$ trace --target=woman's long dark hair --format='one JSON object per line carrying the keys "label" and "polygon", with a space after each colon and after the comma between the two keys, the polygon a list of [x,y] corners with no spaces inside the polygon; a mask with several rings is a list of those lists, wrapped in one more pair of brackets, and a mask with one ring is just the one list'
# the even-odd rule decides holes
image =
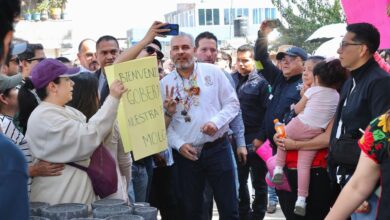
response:
{"label": "woman's long dark hair", "polygon": [[[16,118],[16,120],[24,135],[26,133],[27,127],[27,123],[30,116],[34,109],[37,107],[40,102],[40,100],[44,100],[47,96],[46,85],[45,87],[40,89],[34,90],[34,86],[30,78],[26,78],[25,82],[21,87],[18,93],[18,98],[19,112]],[[56,84],[60,84],[60,78],[56,78],[56,79],[52,81]],[[36,95],[33,94],[36,93]]]}
{"label": "woman's long dark hair", "polygon": [[71,78],[75,84],[73,88],[73,97],[71,101],[67,105],[75,108],[82,112],[87,118],[88,121],[99,109],[98,94],[98,80],[93,74],[85,72]]}

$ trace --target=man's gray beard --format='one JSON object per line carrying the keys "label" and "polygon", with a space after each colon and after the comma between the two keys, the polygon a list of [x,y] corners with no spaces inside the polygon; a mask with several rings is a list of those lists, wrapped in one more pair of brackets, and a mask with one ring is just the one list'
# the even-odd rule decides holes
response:
{"label": "man's gray beard", "polygon": [[194,63],[195,62],[195,58],[193,56],[192,60],[189,61],[183,64],[176,64],[175,62],[175,65],[176,69],[181,70],[186,70],[191,67]]}

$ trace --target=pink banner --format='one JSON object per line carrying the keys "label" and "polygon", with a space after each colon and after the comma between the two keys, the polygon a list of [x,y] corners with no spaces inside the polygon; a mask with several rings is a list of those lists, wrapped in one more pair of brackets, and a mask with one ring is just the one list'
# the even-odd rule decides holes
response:
{"label": "pink banner", "polygon": [[381,38],[380,49],[390,49],[390,21],[389,10],[390,0],[341,0],[348,24],[361,22],[365,22],[373,24],[380,32]]}

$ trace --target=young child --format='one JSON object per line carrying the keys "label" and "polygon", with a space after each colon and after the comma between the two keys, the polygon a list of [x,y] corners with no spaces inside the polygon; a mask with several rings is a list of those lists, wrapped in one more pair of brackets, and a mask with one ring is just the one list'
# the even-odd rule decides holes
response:
{"label": "young child", "polygon": [[[296,140],[306,140],[311,139],[320,134],[323,133],[328,124],[333,117],[336,111],[339,99],[339,95],[337,91],[345,80],[347,70],[342,67],[339,60],[332,60],[328,62],[322,61],[315,66],[313,71],[314,81],[311,87],[307,89],[299,102],[294,107],[297,116],[293,118],[285,128],[287,137]],[[316,151],[305,151],[303,150],[298,152],[298,198],[295,205],[294,213],[298,215],[304,216],[306,211],[306,199],[308,192],[310,177],[310,170]],[[286,152],[277,148],[276,164],[273,177],[272,182],[276,184],[282,184],[283,168],[285,164]]]}
{"label": "young child", "polygon": [[312,85],[314,81],[313,70],[316,64],[317,64],[320,62],[325,60],[325,58],[321,56],[311,56],[305,61],[304,66],[304,70],[302,76],[302,83],[303,81],[301,92],[301,97],[303,96],[305,91],[312,86]]}

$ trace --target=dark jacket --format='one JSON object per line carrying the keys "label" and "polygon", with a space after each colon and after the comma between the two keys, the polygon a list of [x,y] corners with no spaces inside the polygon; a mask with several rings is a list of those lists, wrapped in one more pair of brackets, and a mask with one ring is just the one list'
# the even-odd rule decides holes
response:
{"label": "dark jacket", "polygon": [[27,183],[28,179],[27,164],[26,160],[23,154],[16,145],[11,142],[9,138],[0,133],[0,213],[1,219],[29,219],[29,209],[28,198]]}
{"label": "dark jacket", "polygon": [[[105,100],[109,94],[110,93],[108,84],[107,79],[106,77],[105,80],[103,87],[100,91],[98,91],[100,95],[100,106],[102,106]],[[101,68],[95,72],[95,75],[97,78],[99,82],[99,79],[102,73],[102,69]]]}
{"label": "dark jacket", "polygon": [[302,83],[301,74],[291,77],[288,79],[283,75],[282,71],[273,64],[269,58],[269,55],[267,51],[268,45],[267,38],[259,31],[255,46],[255,60],[261,62],[263,68],[260,72],[269,83],[271,86],[269,99],[267,105],[267,109],[265,114],[263,126],[262,127],[264,136],[260,138],[264,141],[265,139],[269,139],[274,147],[275,151],[275,144],[273,141],[273,137],[275,133],[273,119],[279,119],[279,121],[283,121],[284,115],[290,112],[290,105],[297,103],[301,99],[300,92],[300,86]]}
{"label": "dark jacket", "polygon": [[[355,70],[351,71],[351,75],[344,84],[341,91],[340,100],[336,114],[331,136],[331,143],[335,143],[337,130],[341,119],[343,127],[341,134],[350,134],[356,141],[356,150],[361,151],[357,143],[362,134],[359,130],[359,128],[364,130],[372,120],[387,111],[390,107],[390,75],[382,69],[379,66],[374,59],[370,59],[362,66]],[[347,172],[343,174],[352,174],[355,168],[345,170],[342,165],[340,171]],[[355,81],[354,89],[350,92],[353,86]],[[346,106],[344,106],[346,98],[347,100]],[[330,154],[330,160],[332,160],[332,154]],[[330,149],[332,152],[332,145]]]}
{"label": "dark jacket", "polygon": [[240,104],[245,130],[246,143],[252,142],[254,138],[258,138],[260,134],[264,116],[266,110],[266,106],[269,94],[268,91],[268,83],[262,76],[257,73],[256,69],[246,76],[242,76],[237,72],[232,75],[235,84],[235,88]]}

